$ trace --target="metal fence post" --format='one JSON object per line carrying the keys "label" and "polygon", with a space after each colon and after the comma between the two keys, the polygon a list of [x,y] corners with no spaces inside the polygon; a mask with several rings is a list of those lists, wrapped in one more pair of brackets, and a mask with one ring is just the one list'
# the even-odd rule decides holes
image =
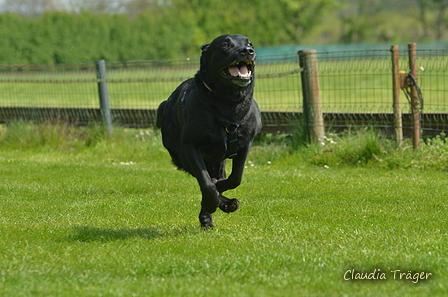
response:
{"label": "metal fence post", "polygon": [[301,73],[303,100],[303,111],[305,122],[305,128],[309,140],[316,140],[323,139],[324,135],[324,123],[322,109],[318,71],[318,62],[316,50],[303,50],[299,52],[299,60],[300,66],[304,69]]}
{"label": "metal fence post", "polygon": [[96,67],[97,71],[98,85],[99,98],[100,102],[100,107],[102,115],[103,121],[109,134],[112,134],[112,121],[110,108],[109,104],[108,91],[106,79],[106,64],[105,60],[100,60],[95,62]]}
{"label": "metal fence post", "polygon": [[[419,142],[421,137],[421,133],[420,128],[421,130],[419,103],[419,96],[417,87],[414,83],[411,87],[411,103],[412,113],[413,129],[412,133],[413,143],[413,147],[416,151],[419,147]],[[416,43],[409,43],[408,46],[409,61],[410,73],[414,78],[416,82],[418,81],[417,76],[417,61]]]}
{"label": "metal fence post", "polygon": [[391,49],[392,61],[392,67],[393,89],[393,101],[394,119],[395,139],[398,146],[401,146],[403,138],[402,123],[402,113],[400,105],[400,85],[399,62],[399,45],[392,45]]}

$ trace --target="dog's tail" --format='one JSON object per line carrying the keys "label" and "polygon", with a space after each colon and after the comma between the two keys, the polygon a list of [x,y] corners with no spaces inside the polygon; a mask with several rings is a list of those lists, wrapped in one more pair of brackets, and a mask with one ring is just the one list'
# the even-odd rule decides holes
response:
{"label": "dog's tail", "polygon": [[164,111],[165,105],[166,105],[166,101],[163,101],[159,106],[157,110],[156,125],[156,127],[161,128],[162,124],[162,119]]}

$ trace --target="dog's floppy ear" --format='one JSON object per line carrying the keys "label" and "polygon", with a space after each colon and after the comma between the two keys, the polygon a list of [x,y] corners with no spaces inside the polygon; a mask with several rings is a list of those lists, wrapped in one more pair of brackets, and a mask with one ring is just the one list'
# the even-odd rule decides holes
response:
{"label": "dog's floppy ear", "polygon": [[203,52],[207,51],[210,46],[210,44],[203,44],[200,48],[202,51]]}
{"label": "dog's floppy ear", "polygon": [[201,67],[200,68],[202,72],[206,72],[207,64],[206,54],[210,46],[210,44],[205,44],[200,47],[201,51],[202,49],[202,54],[200,60]]}

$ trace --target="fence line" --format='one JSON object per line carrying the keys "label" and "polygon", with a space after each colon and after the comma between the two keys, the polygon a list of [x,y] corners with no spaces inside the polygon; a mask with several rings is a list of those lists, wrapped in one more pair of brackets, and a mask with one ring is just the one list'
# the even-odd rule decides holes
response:
{"label": "fence line", "polygon": [[[18,119],[36,121],[57,119],[83,125],[102,120],[98,95],[98,84],[107,81],[111,118],[115,124],[133,127],[146,127],[154,125],[155,110],[160,102],[166,99],[183,80],[194,76],[199,67],[198,58],[178,61],[140,61],[106,62],[107,79],[97,78],[95,63],[66,64],[62,65],[0,65],[0,123]],[[326,131],[339,131],[343,129],[370,126],[383,130],[394,136],[394,92],[391,51],[386,49],[367,51],[317,52],[323,121]],[[298,53],[259,55],[256,70],[255,98],[261,107],[265,133],[291,132],[297,123],[304,121],[304,106],[302,78],[305,69],[300,66]],[[418,82],[424,98],[424,108],[420,119],[424,136],[437,134],[448,129],[448,50],[417,50]],[[410,116],[411,106],[401,90],[400,103],[402,114],[403,137],[410,137],[413,128]],[[406,49],[399,49],[399,69],[409,73]]]}

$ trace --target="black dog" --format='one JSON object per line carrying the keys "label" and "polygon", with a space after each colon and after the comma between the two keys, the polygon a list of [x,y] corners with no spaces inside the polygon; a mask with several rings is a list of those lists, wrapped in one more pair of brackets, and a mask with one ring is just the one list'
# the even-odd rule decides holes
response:
{"label": "black dog", "polygon": [[[235,199],[229,199],[222,195],[224,191],[238,187],[241,182],[245,165],[254,137],[261,129],[261,118],[258,106],[253,99],[254,78],[256,54],[251,42],[247,37],[240,35],[224,35],[201,47],[202,53],[200,61],[200,70],[196,73],[195,77],[185,81],[174,91],[168,99],[160,104],[157,113],[157,125],[161,130],[164,145],[169,152],[175,165],[197,178],[202,194],[202,207],[199,217],[200,222],[203,227],[213,227],[212,214],[218,206],[223,212],[235,212],[239,207],[239,201]],[[226,179],[225,163],[227,158],[233,159],[231,174]]]}

